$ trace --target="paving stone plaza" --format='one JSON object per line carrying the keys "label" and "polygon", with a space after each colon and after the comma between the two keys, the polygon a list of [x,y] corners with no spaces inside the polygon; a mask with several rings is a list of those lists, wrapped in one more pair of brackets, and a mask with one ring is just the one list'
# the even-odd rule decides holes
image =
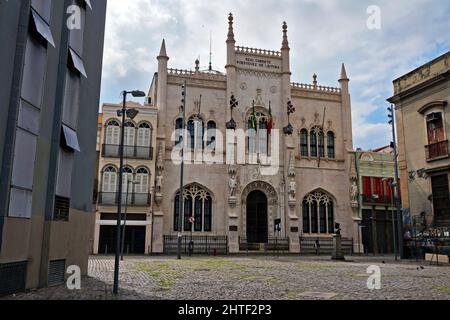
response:
{"label": "paving stone plaza", "polygon": [[[127,257],[121,264],[120,293],[118,297],[112,295],[114,257],[91,257],[89,264],[89,276],[82,279],[82,290],[69,291],[65,285],[6,297],[4,299],[19,300],[171,300],[175,299],[188,300],[250,300],[403,300],[408,299],[431,300],[450,300],[450,269],[448,265],[434,266],[409,261],[396,263],[392,257],[349,257],[347,262],[333,262],[327,257],[269,256],[243,256],[241,257],[195,257],[178,260],[174,257]],[[381,290],[369,290],[367,286],[368,277],[367,268],[373,264],[381,268]]]}

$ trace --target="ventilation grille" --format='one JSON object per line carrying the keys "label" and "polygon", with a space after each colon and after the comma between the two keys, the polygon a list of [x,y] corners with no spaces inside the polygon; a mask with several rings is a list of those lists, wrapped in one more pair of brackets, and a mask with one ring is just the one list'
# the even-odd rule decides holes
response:
{"label": "ventilation grille", "polygon": [[6,295],[26,290],[26,282],[27,262],[26,262],[8,263],[4,264],[0,264],[0,295]]}
{"label": "ventilation grille", "polygon": [[55,199],[54,220],[57,221],[68,221],[69,219],[70,200],[71,199],[58,196],[56,196]]}
{"label": "ventilation grille", "polygon": [[63,284],[65,279],[65,265],[66,261],[64,260],[56,260],[54,261],[50,261],[49,265],[48,282],[48,286],[54,286]]}

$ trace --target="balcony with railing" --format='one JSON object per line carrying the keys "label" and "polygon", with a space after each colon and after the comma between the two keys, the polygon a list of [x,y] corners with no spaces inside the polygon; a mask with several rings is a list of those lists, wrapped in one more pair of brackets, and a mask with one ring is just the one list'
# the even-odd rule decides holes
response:
{"label": "balcony with railing", "polygon": [[431,144],[425,147],[426,149],[426,153],[427,161],[432,161],[447,158],[449,157],[448,140],[444,140],[446,141],[443,141]]}
{"label": "balcony with railing", "polygon": [[393,198],[389,196],[381,195],[362,195],[362,200],[363,204],[370,205],[392,205],[393,203]]}
{"label": "balcony with railing", "polygon": [[[130,146],[124,146],[124,158],[134,159],[149,160],[153,160],[154,156],[154,147]],[[119,158],[120,149],[120,145],[114,145],[104,144],[102,148],[102,156],[110,158]]]}
{"label": "balcony with railing", "polygon": [[[128,194],[128,200],[127,196],[124,192],[122,195],[122,205],[135,206],[139,207],[141,206],[145,207],[151,205],[151,194],[143,193],[132,193]],[[99,205],[109,206],[113,206],[118,204],[119,197],[119,193],[105,192],[101,192],[98,197],[98,201]]]}

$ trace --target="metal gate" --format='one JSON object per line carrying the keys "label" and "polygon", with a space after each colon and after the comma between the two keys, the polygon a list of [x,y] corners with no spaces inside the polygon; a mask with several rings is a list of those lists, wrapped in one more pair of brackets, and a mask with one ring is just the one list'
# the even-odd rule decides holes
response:
{"label": "metal gate", "polygon": [[26,285],[27,261],[23,262],[0,264],[0,295],[6,295],[26,290]]}
{"label": "metal gate", "polygon": [[48,286],[54,286],[63,284],[65,279],[65,267],[66,261],[64,260],[56,260],[54,261],[50,261],[49,265],[48,280]]}

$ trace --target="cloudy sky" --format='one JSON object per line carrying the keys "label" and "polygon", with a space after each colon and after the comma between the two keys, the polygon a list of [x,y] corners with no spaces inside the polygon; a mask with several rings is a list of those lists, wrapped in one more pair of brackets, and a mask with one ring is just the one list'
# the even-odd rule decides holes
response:
{"label": "cloudy sky", "polygon": [[[370,149],[388,144],[391,139],[389,128],[386,124],[386,99],[392,95],[392,80],[450,50],[450,2],[446,0],[281,0],[260,0],[256,1],[240,0],[108,0],[108,6],[101,102],[120,102],[120,92],[125,89],[139,89],[147,91],[154,73],[157,69],[156,60],[162,39],[166,39],[170,68],[193,69],[195,59],[200,56],[201,66],[207,67],[209,56],[210,32],[212,35],[213,67],[218,70],[224,70],[226,53],[227,15],[232,12],[235,18],[235,35],[238,45],[276,50],[281,48],[281,26],[283,21],[288,22],[293,82],[311,83],[313,74],[317,72],[319,84],[336,87],[341,63],[345,62],[351,83],[355,147]],[[381,29],[370,30],[367,26],[368,15],[367,10],[373,4],[381,9]]]}

